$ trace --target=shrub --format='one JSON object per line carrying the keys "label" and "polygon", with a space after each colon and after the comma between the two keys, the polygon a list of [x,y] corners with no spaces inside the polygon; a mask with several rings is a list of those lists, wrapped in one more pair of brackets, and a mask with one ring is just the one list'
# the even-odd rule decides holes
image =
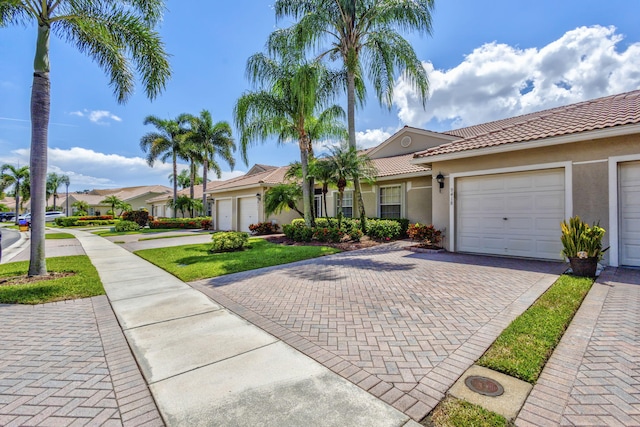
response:
{"label": "shrub", "polygon": [[264,235],[277,233],[279,229],[279,225],[274,223],[268,222],[260,222],[262,223],[253,224],[249,225],[249,230],[255,235]]}
{"label": "shrub", "polygon": [[220,232],[213,234],[212,239],[213,243],[210,252],[216,253],[219,252],[229,252],[243,250],[248,241],[249,235],[245,232],[239,232],[232,231],[228,232]]}
{"label": "shrub", "polygon": [[203,230],[211,230],[212,228],[212,220],[209,218],[205,219],[202,219],[201,222],[201,226]]}
{"label": "shrub", "polygon": [[116,232],[137,231],[141,228],[139,224],[136,222],[124,220],[118,222],[115,226],[115,230]]}
{"label": "shrub", "polygon": [[170,229],[174,228],[183,229],[204,229],[211,226],[211,219],[208,217],[199,217],[197,218],[170,218],[156,219],[149,222],[149,227],[152,229]]}
{"label": "shrub", "polygon": [[353,228],[348,234],[350,239],[354,242],[360,242],[361,238],[365,235],[364,234],[359,228]]}
{"label": "shrub", "polygon": [[397,238],[401,235],[401,228],[400,223],[394,220],[379,220],[369,219],[367,222],[367,233],[371,238],[384,241],[388,241]]}
{"label": "shrub", "polygon": [[64,227],[78,226],[95,225],[111,225],[117,222],[110,216],[74,216],[70,217],[60,217],[55,219],[56,226]]}
{"label": "shrub", "polygon": [[288,224],[283,227],[283,231],[286,237],[293,240],[297,242],[308,242],[312,240],[313,236],[313,229],[306,227],[304,221],[299,221],[295,220],[290,224]]}
{"label": "shrub", "polygon": [[137,211],[127,211],[122,214],[122,219],[126,221],[132,221],[136,223],[141,227],[145,227],[149,221],[149,215],[148,211],[144,210],[139,210]]}
{"label": "shrub", "polygon": [[345,233],[340,229],[336,227],[316,227],[311,229],[313,238],[321,242],[329,242],[336,243],[340,242]]}
{"label": "shrub", "polygon": [[410,224],[408,228],[407,234],[412,240],[420,242],[424,244],[436,246],[441,242],[441,238],[442,234],[441,230],[436,229],[432,224],[427,225],[418,223],[414,224]]}

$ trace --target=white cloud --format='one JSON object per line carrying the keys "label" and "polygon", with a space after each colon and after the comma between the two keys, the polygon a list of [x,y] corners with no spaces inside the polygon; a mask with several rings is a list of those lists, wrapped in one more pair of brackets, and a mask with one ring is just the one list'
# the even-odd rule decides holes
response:
{"label": "white cloud", "polygon": [[394,103],[399,109],[398,115],[402,122],[413,126],[424,127],[429,121],[447,122],[455,128],[523,114],[640,88],[640,42],[629,44],[625,50],[616,50],[624,36],[616,34],[616,27],[581,27],[567,32],[560,38],[541,48],[522,49],[494,42],[483,45],[467,55],[462,63],[449,70],[436,70],[431,62],[423,64],[429,74],[431,96],[425,111],[416,95],[404,79],[399,79],[395,89]]}
{"label": "white cloud", "polygon": [[88,118],[92,122],[98,124],[104,125],[109,123],[104,119],[114,120],[112,121],[121,122],[122,119],[108,111],[104,110],[89,110],[85,109],[82,111],[75,111],[68,114],[73,115],[80,117],[84,117]]}
{"label": "white cloud", "polygon": [[377,146],[382,142],[389,138],[396,131],[392,131],[389,129],[369,129],[360,132],[356,132],[356,140],[358,149],[363,149]]}
{"label": "white cloud", "polygon": [[[69,175],[71,183],[70,190],[77,190],[99,188],[112,188],[143,185],[153,185],[157,184],[171,186],[168,177],[172,170],[172,165],[168,163],[156,162],[153,167],[149,167],[145,159],[141,157],[126,157],[121,155],[101,153],[96,151],[79,147],[74,147],[69,149],[49,148],[48,153],[48,171]],[[23,164],[29,164],[29,149],[18,149],[4,155],[0,155],[0,163]],[[222,179],[228,179],[246,173],[241,171],[223,171]],[[179,164],[179,170],[186,168],[186,165]],[[216,179],[210,173],[210,179]]]}

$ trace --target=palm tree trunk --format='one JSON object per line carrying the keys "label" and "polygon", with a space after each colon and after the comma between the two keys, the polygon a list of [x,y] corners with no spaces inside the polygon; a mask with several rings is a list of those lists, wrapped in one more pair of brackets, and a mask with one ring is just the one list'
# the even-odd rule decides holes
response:
{"label": "palm tree trunk", "polygon": [[307,227],[311,227],[313,222],[311,212],[311,205],[309,197],[309,188],[307,176],[308,176],[308,144],[306,140],[306,137],[302,137],[299,142],[300,152],[301,157],[302,179],[303,201],[303,207],[305,223]]}
{"label": "palm tree trunk", "polygon": [[20,194],[19,196],[20,190],[20,182],[18,179],[14,188],[15,190],[15,199],[16,203],[15,212],[15,225],[18,225],[19,221],[18,219],[19,213],[19,208]]}
{"label": "palm tree trunk", "polygon": [[31,100],[31,114],[32,130],[30,155],[31,209],[31,229],[30,258],[28,276],[39,276],[47,274],[45,247],[45,221],[46,187],[48,127],[50,114],[50,93],[49,62],[49,44],[50,28],[45,25],[38,25],[38,32],[36,54],[34,60],[34,73]]}
{"label": "palm tree trunk", "polygon": [[[356,149],[355,113],[355,75],[353,71],[347,71],[347,110],[348,126],[349,146]],[[353,212],[361,212],[362,217],[364,214],[364,207],[360,206],[362,198],[360,182],[358,178],[354,178],[354,189],[353,208]]]}
{"label": "palm tree trunk", "polygon": [[327,207],[327,195],[328,189],[326,186],[326,184],[323,184],[323,188],[322,192],[323,196],[323,201],[325,214],[325,218],[329,219],[329,215]]}
{"label": "palm tree trunk", "polygon": [[203,194],[202,198],[203,206],[203,214],[205,217],[208,213],[207,202],[206,185],[207,187],[207,177],[208,161],[206,158],[203,163]]}
{"label": "palm tree trunk", "polygon": [[177,210],[176,206],[177,198],[177,180],[178,182],[177,175],[177,154],[175,150],[173,152],[173,207],[172,211],[173,210],[172,214],[174,219],[177,218]]}

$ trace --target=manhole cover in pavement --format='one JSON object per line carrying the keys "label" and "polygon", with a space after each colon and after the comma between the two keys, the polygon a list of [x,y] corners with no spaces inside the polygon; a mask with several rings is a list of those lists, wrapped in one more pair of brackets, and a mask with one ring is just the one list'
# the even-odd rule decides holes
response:
{"label": "manhole cover in pavement", "polygon": [[496,381],[487,377],[481,376],[470,376],[465,379],[465,385],[471,390],[475,392],[486,396],[490,396],[494,397],[502,395],[504,393],[504,389],[502,385]]}

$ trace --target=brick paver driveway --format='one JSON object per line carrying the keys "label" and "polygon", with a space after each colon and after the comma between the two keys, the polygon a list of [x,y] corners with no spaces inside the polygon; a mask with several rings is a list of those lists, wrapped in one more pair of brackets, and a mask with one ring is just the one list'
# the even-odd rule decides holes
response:
{"label": "brick paver driveway", "polygon": [[163,422],[106,297],[98,297],[32,306],[20,305],[0,305],[0,318],[2,322],[0,329],[0,426],[78,426],[82,425],[103,426],[163,426]]}
{"label": "brick paver driveway", "polygon": [[403,249],[404,242],[362,250],[192,283],[219,303],[269,332],[417,420],[429,413],[457,378],[480,356],[506,326],[552,284],[565,267],[561,263],[519,260],[452,254],[419,254]]}

